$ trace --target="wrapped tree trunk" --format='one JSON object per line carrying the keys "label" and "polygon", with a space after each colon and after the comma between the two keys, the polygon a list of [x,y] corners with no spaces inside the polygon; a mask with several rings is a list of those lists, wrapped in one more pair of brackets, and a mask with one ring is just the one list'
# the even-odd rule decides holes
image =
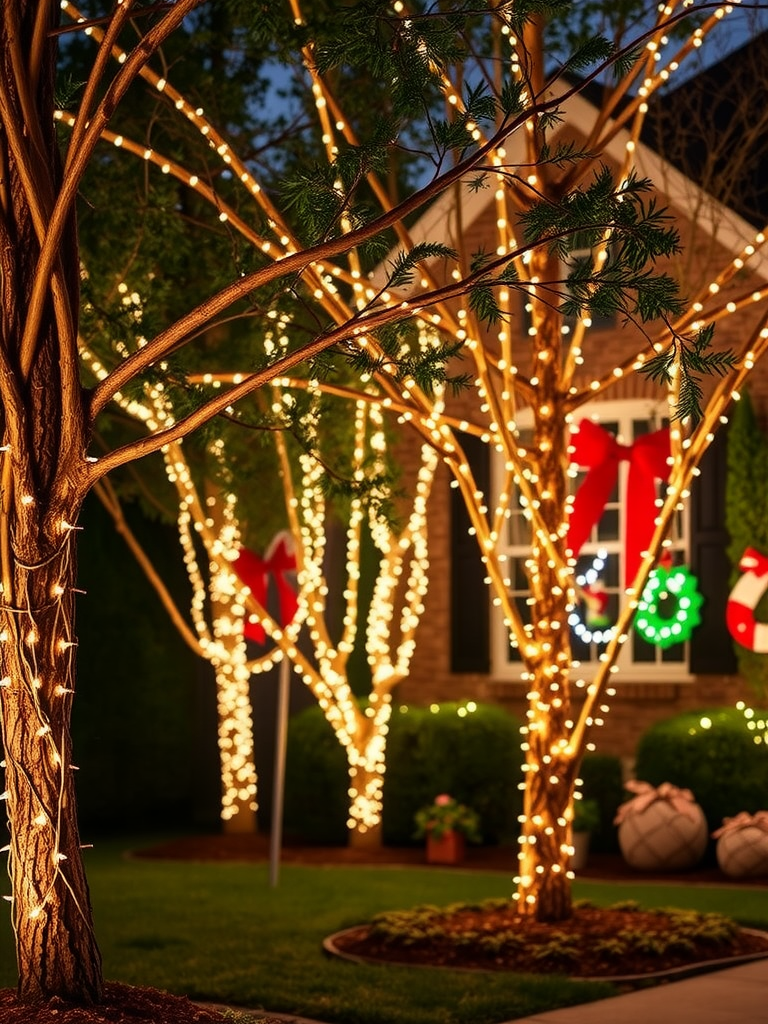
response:
{"label": "wrapped tree trunk", "polygon": [[[533,300],[534,359],[538,374],[538,404],[534,406],[534,469],[537,479],[538,506],[533,521],[531,556],[525,565],[531,593],[531,617],[524,656],[529,684],[526,745],[524,813],[517,898],[519,911],[542,921],[565,921],[572,913],[569,873],[571,829],[570,819],[577,760],[571,745],[572,728],[569,677],[571,657],[568,618],[570,586],[566,555],[568,432],[564,427],[566,400],[560,374],[560,316],[548,303]],[[555,279],[558,267],[550,254],[536,254],[541,280]]]}
{"label": "wrapped tree trunk", "polygon": [[356,726],[352,742],[348,744],[346,750],[349,769],[349,842],[353,848],[374,849],[382,845],[382,823],[381,816],[384,779],[387,723],[389,716],[389,703],[383,702],[377,715],[367,717],[357,709],[355,716]]}
{"label": "wrapped tree trunk", "polygon": [[214,543],[207,542],[210,581],[209,594],[213,636],[213,646],[206,655],[214,666],[216,677],[218,736],[222,786],[222,803],[221,814],[224,833],[255,833],[257,825],[256,781],[250,677],[244,633],[244,587],[233,568],[231,557],[234,533],[232,519],[227,520],[227,496],[212,481],[206,481],[207,508],[211,521],[211,533],[216,539]]}
{"label": "wrapped tree trunk", "polygon": [[56,551],[13,557],[10,571],[5,573],[0,636],[2,643],[2,719],[5,754],[6,797],[10,827],[10,871],[12,882],[12,914],[19,962],[20,998],[37,1003],[54,994],[86,1001],[97,1001],[101,994],[101,960],[95,941],[87,886],[82,863],[76,813],[74,774],[70,751],[70,719],[75,667],[74,609],[75,557],[71,530]]}
{"label": "wrapped tree trunk", "polygon": [[55,217],[62,176],[53,119],[56,3],[21,0],[0,7],[0,255],[0,432],[3,438],[0,459],[0,710],[4,750],[13,921],[16,934],[20,997],[35,1004],[56,995],[84,1003],[98,1001],[102,991],[101,962],[95,939],[79,840],[70,745],[70,714],[75,672],[74,590],[76,583],[75,524],[84,492],[90,429],[77,365],[78,253],[72,217]]}

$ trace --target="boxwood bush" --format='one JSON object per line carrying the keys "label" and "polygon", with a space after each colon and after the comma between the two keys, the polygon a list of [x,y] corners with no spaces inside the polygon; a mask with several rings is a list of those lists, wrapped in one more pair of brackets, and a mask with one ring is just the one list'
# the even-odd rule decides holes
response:
{"label": "boxwood bush", "polygon": [[[765,742],[755,743],[759,730],[750,729],[742,711],[735,708],[719,708],[685,713],[655,724],[643,736],[638,746],[636,766],[636,778],[658,785],[665,781],[691,790],[705,813],[710,831],[720,827],[723,817],[731,817],[742,811],[753,812],[768,808],[768,747]],[[767,719],[768,714],[762,712],[757,718]]]}
{"label": "boxwood bush", "polygon": [[481,820],[480,828],[485,844],[517,838],[518,828],[516,820],[522,806],[519,784],[521,779],[520,721],[497,706],[485,704],[445,702],[435,712],[424,708],[394,709],[389,736],[384,795],[383,826],[384,841],[395,846],[413,843],[414,815],[419,808],[432,802],[437,795],[445,792],[477,811]]}
{"label": "boxwood bush", "polygon": [[[387,740],[387,766],[384,789],[383,840],[390,845],[414,844],[414,814],[443,791],[474,808],[480,816],[483,842],[493,843],[516,837],[521,798],[518,786],[522,778],[519,721],[493,705],[446,703],[436,712],[420,708],[394,708]],[[292,717],[289,724],[285,800],[285,837],[316,844],[345,844],[348,777],[345,754],[319,708],[313,706]]]}
{"label": "boxwood bush", "polygon": [[292,716],[289,720],[285,773],[284,814],[284,830],[286,839],[317,845],[343,845],[347,843],[348,791],[349,779],[345,752],[319,706],[313,705]]}
{"label": "boxwood bush", "polygon": [[600,822],[598,827],[591,832],[590,849],[594,852],[613,853],[618,851],[617,830],[613,823],[619,806],[624,800],[626,796],[623,785],[621,760],[616,756],[599,754],[587,754],[583,759],[579,774],[583,782],[582,789],[583,798],[597,801],[600,813]]}

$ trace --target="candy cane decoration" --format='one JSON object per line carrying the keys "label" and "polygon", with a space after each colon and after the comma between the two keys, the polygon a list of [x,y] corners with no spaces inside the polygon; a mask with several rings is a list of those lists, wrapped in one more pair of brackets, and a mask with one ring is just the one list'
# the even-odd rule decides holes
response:
{"label": "candy cane decoration", "polygon": [[761,597],[768,588],[768,558],[752,548],[747,548],[739,563],[739,569],[744,573],[730,592],[726,610],[726,623],[731,636],[741,645],[757,653],[768,653],[768,623],[756,622],[754,610]]}

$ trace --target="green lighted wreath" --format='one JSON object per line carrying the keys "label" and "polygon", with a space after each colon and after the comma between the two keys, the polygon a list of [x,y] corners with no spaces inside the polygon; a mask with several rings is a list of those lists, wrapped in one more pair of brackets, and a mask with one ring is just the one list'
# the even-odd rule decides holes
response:
{"label": "green lighted wreath", "polygon": [[[698,590],[698,581],[686,566],[678,566],[670,568],[658,567],[652,571],[641,596],[634,626],[645,640],[662,648],[666,648],[689,639],[693,630],[701,621],[699,611],[704,599]],[[674,598],[674,606],[670,614],[663,615],[660,610],[661,603]]]}

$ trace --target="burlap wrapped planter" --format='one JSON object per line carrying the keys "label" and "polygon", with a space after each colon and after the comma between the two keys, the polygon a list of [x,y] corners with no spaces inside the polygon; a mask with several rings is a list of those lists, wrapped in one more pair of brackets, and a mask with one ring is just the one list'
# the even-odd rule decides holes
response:
{"label": "burlap wrapped planter", "polygon": [[713,833],[713,837],[717,839],[716,854],[718,864],[723,873],[732,878],[748,878],[768,875],[768,811],[761,811],[753,816],[743,813],[734,818],[726,819],[722,828]]}
{"label": "burlap wrapped planter", "polygon": [[646,782],[627,783],[627,788],[639,795],[621,806],[616,819],[620,849],[627,864],[639,871],[664,871],[690,869],[701,860],[707,846],[708,832],[705,815],[688,790],[681,790],[665,782],[656,790]]}

